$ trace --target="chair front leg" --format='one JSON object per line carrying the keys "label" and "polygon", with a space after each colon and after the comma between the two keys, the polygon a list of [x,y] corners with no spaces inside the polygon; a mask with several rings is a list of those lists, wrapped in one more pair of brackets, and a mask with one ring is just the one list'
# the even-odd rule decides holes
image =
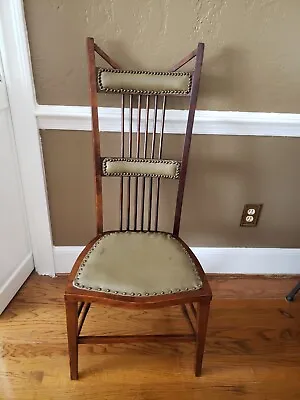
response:
{"label": "chair front leg", "polygon": [[210,306],[210,301],[206,300],[207,301],[202,301],[197,303],[197,311],[196,334],[196,355],[195,372],[195,376],[197,377],[201,376],[202,368],[202,364],[204,352],[207,330],[208,321]]}
{"label": "chair front leg", "polygon": [[65,299],[66,315],[67,324],[68,344],[69,355],[70,373],[70,377],[73,381],[78,379],[78,306],[77,302],[71,302]]}

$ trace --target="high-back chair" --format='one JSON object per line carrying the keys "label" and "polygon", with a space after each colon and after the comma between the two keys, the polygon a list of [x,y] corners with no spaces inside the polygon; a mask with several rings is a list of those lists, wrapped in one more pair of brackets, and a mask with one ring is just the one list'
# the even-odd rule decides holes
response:
{"label": "high-back chair", "polygon": [[[211,290],[204,272],[197,258],[179,236],[182,205],[193,127],[195,110],[198,94],[204,47],[204,43],[199,43],[196,49],[167,72],[132,71],[124,70],[96,45],[93,38],[88,38],[87,42],[92,120],[96,199],[97,235],[84,249],[76,261],[68,280],[65,296],[71,379],[78,379],[78,344],[91,344],[121,342],[172,340],[196,341],[196,356],[195,375],[200,377],[206,336],[210,304],[212,297]],[[191,329],[191,334],[112,336],[81,336],[80,332],[92,302],[113,306],[144,309],[180,305]],[[101,154],[98,114],[97,92],[110,93],[120,97],[120,157],[115,157]],[[185,96],[189,98],[189,106],[183,151],[181,160],[164,159],[164,143],[167,101],[171,96]],[[102,176],[120,180],[120,225],[117,231],[103,231],[102,198]],[[161,179],[175,179],[178,183],[173,229],[170,233],[159,230]],[[112,68],[96,68],[95,53],[103,58]],[[195,58],[194,72],[177,72],[180,68]]]}

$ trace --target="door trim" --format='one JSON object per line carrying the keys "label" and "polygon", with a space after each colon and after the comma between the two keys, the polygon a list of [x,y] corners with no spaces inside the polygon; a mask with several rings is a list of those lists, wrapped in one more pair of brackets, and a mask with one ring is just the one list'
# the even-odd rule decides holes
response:
{"label": "door trim", "polygon": [[0,0],[0,48],[13,125],[26,209],[35,268],[39,274],[54,276],[55,272],[52,237],[43,159],[39,130],[35,114],[36,101],[27,34],[23,4],[23,0]]}

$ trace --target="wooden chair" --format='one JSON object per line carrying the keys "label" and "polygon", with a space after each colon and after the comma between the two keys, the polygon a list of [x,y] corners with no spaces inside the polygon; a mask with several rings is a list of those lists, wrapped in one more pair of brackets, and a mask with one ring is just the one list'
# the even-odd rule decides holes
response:
{"label": "wooden chair", "polygon": [[[69,277],[65,295],[65,299],[71,379],[78,379],[78,344],[101,344],[119,342],[172,340],[196,341],[196,354],[195,375],[200,377],[206,336],[210,304],[212,297],[210,286],[199,262],[187,245],[179,237],[179,231],[183,198],[194,119],[195,108],[198,95],[204,48],[204,43],[199,43],[196,49],[172,68],[171,72],[125,71],[96,45],[93,38],[88,38],[87,42],[95,174],[97,229],[97,235],[85,248],[76,261]],[[145,309],[179,305],[191,328],[191,334],[114,336],[80,336],[82,327],[92,302],[112,306]],[[97,94],[100,91],[121,96],[120,129],[120,157],[101,157]],[[185,138],[181,160],[165,160],[163,156],[166,104],[169,96],[185,96],[189,98],[189,106]],[[103,232],[102,199],[102,176],[120,180],[120,230]],[[178,185],[174,224],[172,233],[159,231],[159,214],[160,186],[162,178],[178,180]],[[175,72],[195,57],[195,67],[193,73]],[[96,68],[95,53],[101,56],[113,69]]]}

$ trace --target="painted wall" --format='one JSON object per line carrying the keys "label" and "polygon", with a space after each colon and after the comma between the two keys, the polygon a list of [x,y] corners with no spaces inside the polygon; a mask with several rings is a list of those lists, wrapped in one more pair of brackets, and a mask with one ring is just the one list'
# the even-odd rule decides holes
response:
{"label": "painted wall", "polygon": [[[82,105],[88,103],[85,37],[94,36],[99,45],[121,64],[124,68],[151,69],[166,69],[191,51],[199,41],[205,42],[206,46],[202,85],[202,95],[198,104],[201,109],[300,113],[299,84],[300,58],[298,52],[300,2],[296,0],[145,0],[24,0],[31,50],[38,102],[44,104]],[[113,97],[103,99],[103,104],[111,104]]]}
{"label": "painted wall", "polygon": [[[212,110],[226,110],[300,113],[299,88],[300,58],[297,51],[300,28],[298,21],[300,3],[295,0],[282,1],[278,0],[184,0],[141,1],[135,0],[24,0],[38,102],[42,104],[88,105],[87,73],[85,47],[85,36],[94,36],[99,45],[125,68],[166,69],[193,49],[199,40],[205,42],[206,48],[200,98],[198,108]],[[300,139],[258,137],[204,136],[196,135],[193,140],[191,157],[183,215],[182,234],[191,246],[300,247],[300,191],[297,186],[300,176],[297,166],[300,152]],[[90,134],[85,132],[43,131],[42,136],[54,239],[55,245],[78,245],[86,243],[94,235],[93,184]],[[243,205],[249,202],[263,202],[264,207],[259,226],[254,229],[239,228],[239,221]],[[111,183],[105,183],[105,210],[107,228],[115,228],[117,221],[117,188]],[[166,228],[170,226],[171,216],[169,204],[173,189],[169,186],[165,187],[162,202],[164,212],[163,223]],[[169,156],[178,157],[182,136],[170,135],[167,140]],[[118,139],[116,134],[104,134],[104,155],[114,154]],[[119,106],[114,97],[101,95],[101,105]],[[182,102],[176,102],[173,107],[182,107]]]}
{"label": "painted wall", "polygon": [[[221,136],[196,135],[193,139],[184,206],[181,233],[191,246],[300,247],[300,191],[297,185],[300,180],[300,169],[295,167],[299,161],[300,147],[299,139],[286,138]],[[89,241],[95,234],[94,194],[93,187],[91,134],[87,132],[69,131],[50,131],[42,133],[54,239],[56,245],[80,245]],[[106,229],[118,229],[119,179],[107,178],[104,181],[104,219]],[[243,205],[248,202],[261,202],[265,204],[259,224],[256,228],[239,228],[239,222]],[[173,214],[174,190],[174,182],[164,181],[163,194],[161,198],[162,214],[162,228],[167,229],[171,227]],[[115,132],[102,135],[103,155],[117,155],[119,148],[119,137]],[[167,135],[165,145],[167,150],[166,157],[179,158],[183,135]]]}

